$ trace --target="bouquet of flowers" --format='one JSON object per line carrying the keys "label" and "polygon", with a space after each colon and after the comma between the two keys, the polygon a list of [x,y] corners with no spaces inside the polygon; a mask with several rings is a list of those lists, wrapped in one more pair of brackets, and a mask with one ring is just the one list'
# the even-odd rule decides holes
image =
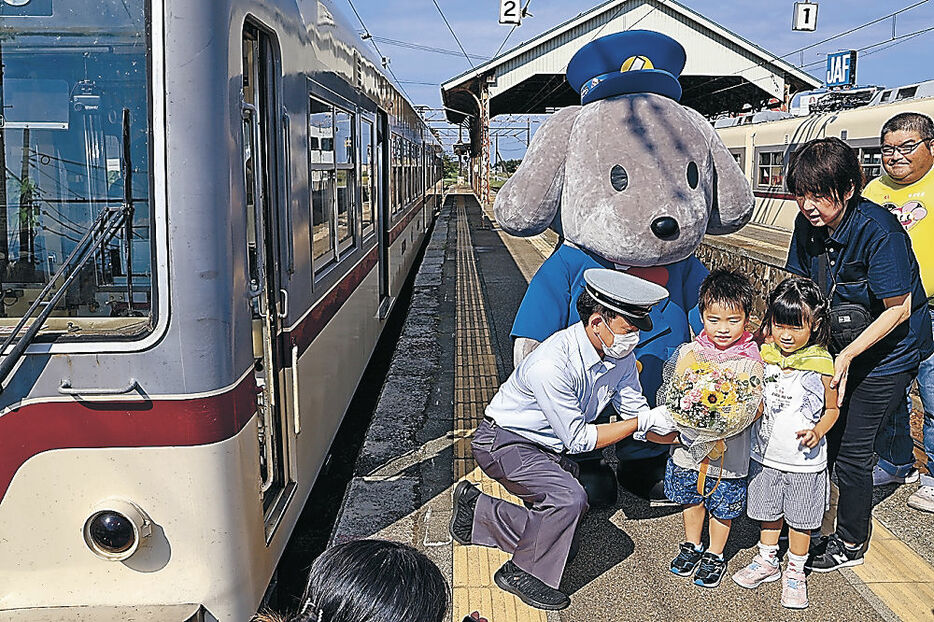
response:
{"label": "bouquet of flowers", "polygon": [[688,449],[695,460],[700,461],[708,457],[715,459],[722,455],[723,444],[717,442],[739,433],[754,422],[762,396],[763,366],[761,362],[742,356],[720,356],[692,343],[683,345],[667,363],[663,372],[663,381],[658,394],[658,403],[666,405],[669,414],[681,433],[683,439],[690,442]]}

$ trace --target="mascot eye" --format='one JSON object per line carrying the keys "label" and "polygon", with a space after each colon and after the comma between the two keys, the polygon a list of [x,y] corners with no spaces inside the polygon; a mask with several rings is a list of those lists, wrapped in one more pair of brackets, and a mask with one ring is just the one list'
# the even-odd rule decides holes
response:
{"label": "mascot eye", "polygon": [[687,167],[687,180],[689,185],[691,189],[696,189],[699,181],[699,173],[698,168],[695,162],[690,161]]}
{"label": "mascot eye", "polygon": [[611,170],[610,175],[610,180],[614,190],[621,191],[625,190],[628,186],[629,179],[625,168],[619,165],[615,165]]}

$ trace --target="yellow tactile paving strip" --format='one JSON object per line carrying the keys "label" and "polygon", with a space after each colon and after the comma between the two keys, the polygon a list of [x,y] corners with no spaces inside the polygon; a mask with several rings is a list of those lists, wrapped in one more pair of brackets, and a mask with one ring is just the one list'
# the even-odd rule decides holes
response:
{"label": "yellow tactile paving strip", "polygon": [[854,574],[874,593],[904,622],[934,621],[934,569],[913,550],[894,535],[878,521],[874,519],[871,543],[866,555],[864,564],[853,568]]}
{"label": "yellow tactile paving strip", "polygon": [[[498,388],[498,376],[486,314],[465,207],[466,196],[456,196],[457,237],[457,274],[454,427],[456,438],[454,457],[454,473],[457,480],[465,478],[479,485],[486,494],[509,499],[509,494],[496,482],[486,477],[473,461],[470,448],[470,435],[482,419],[485,407]],[[464,546],[453,543],[453,596],[452,621],[459,622],[475,611],[492,622],[547,622],[544,612],[529,607],[513,596],[499,589],[493,581],[493,573],[510,557],[503,552],[486,547]]]}
{"label": "yellow tactile paving strip", "polygon": [[[934,622],[934,570],[928,563],[877,520],[872,518],[872,532],[870,546],[866,553],[864,564],[852,568],[853,574],[893,612],[904,622]],[[835,522],[838,491],[834,484],[831,493],[830,510],[825,514],[822,533],[833,532]]]}

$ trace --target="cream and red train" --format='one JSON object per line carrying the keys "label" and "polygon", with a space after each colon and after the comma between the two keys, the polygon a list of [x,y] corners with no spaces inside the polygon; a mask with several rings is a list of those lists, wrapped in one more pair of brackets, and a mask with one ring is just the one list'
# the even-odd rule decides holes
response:
{"label": "cream and red train", "polygon": [[934,97],[913,97],[918,94],[929,92],[934,83],[922,83],[920,91],[918,85],[879,91],[873,99],[874,104],[847,110],[813,114],[757,123],[741,123],[728,127],[716,128],[719,136],[747,175],[755,196],[755,206],[752,223],[791,231],[798,210],[795,202],[784,186],[784,174],[790,154],[801,144],[811,139],[835,136],[841,138],[857,151],[867,181],[881,174],[880,130],[885,121],[899,113],[908,111],[921,112],[934,118]]}
{"label": "cream and red train", "polygon": [[0,213],[0,338],[5,338],[0,374],[0,620],[246,619],[256,610],[440,200],[440,145],[328,0],[0,0],[0,155],[5,172]]}

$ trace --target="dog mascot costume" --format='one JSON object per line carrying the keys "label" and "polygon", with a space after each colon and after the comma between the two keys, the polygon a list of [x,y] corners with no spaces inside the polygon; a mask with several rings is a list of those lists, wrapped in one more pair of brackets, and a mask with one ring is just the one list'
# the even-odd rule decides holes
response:
{"label": "dog mascot costume", "polygon": [[[699,113],[678,103],[682,91],[678,79],[687,59],[682,45],[658,32],[634,30],[604,36],[585,45],[571,60],[566,73],[570,85],[581,93],[582,104],[560,110],[539,128],[518,170],[498,193],[494,206],[495,219],[507,232],[519,236],[535,236],[551,226],[564,240],[532,278],[513,325],[515,364],[553,333],[580,320],[574,304],[584,288],[583,271],[592,267],[621,269],[664,286],[671,296],[652,310],[653,331],[643,332],[636,352],[644,394],[653,407],[664,363],[679,345],[691,339],[690,326],[698,333],[701,327],[696,308],[699,286],[708,271],[693,254],[705,234],[730,234],[745,225],[752,215],[753,196],[746,178],[709,123]],[[615,447],[619,462],[617,477],[624,487],[646,498],[661,498],[667,447],[629,439]],[[582,480],[594,506],[616,502],[616,483],[597,451],[580,459]]]}

